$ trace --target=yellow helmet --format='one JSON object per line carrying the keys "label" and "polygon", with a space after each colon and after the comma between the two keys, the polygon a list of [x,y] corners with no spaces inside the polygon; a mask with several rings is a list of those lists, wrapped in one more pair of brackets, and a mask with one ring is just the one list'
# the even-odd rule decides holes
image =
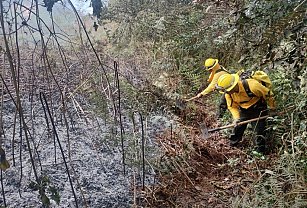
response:
{"label": "yellow helmet", "polygon": [[204,65],[208,71],[214,68],[218,63],[218,59],[208,58],[207,60],[206,58]]}
{"label": "yellow helmet", "polygon": [[239,75],[237,74],[223,74],[218,80],[217,86],[219,87],[217,88],[221,88],[227,91],[228,92],[230,91],[235,87],[239,80]]}

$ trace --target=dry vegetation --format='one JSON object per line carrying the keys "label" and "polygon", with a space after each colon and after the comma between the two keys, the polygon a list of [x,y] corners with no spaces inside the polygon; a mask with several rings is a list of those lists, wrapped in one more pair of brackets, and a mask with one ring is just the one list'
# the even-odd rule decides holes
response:
{"label": "dry vegetation", "polygon": [[[291,4],[281,1],[267,1],[260,3],[240,1],[202,1],[195,5],[188,4],[187,1],[119,1],[113,0],[110,9],[103,12],[98,31],[87,32],[76,15],[74,22],[78,22],[75,37],[59,43],[58,38],[67,36],[50,32],[49,36],[42,35],[42,26],[34,25],[39,38],[34,38],[34,46],[27,43],[18,46],[19,40],[15,41],[14,33],[6,33],[8,39],[1,42],[2,59],[0,61],[2,83],[1,87],[3,108],[10,101],[14,101],[15,109],[14,127],[4,128],[4,133],[11,130],[18,141],[17,130],[27,135],[27,146],[39,147],[42,137],[52,141],[57,133],[52,127],[52,118],[66,127],[64,165],[68,164],[66,174],[74,172],[73,167],[66,159],[70,159],[69,131],[76,121],[87,121],[96,117],[103,117],[110,131],[110,139],[93,143],[99,153],[99,146],[116,147],[121,149],[123,168],[128,164],[138,178],[131,182],[135,207],[300,207],[306,206],[306,175],[307,171],[306,142],[306,74],[306,18],[302,9],[305,1],[295,1]],[[231,149],[227,141],[228,130],[213,133],[208,140],[203,137],[200,127],[204,122],[210,129],[230,122],[229,115],[218,121],[215,117],[215,108],[218,98],[216,94],[189,104],[183,108],[175,101],[195,94],[202,89],[206,79],[201,68],[203,59],[211,56],[218,57],[227,68],[234,70],[241,68],[265,68],[269,71],[274,83],[280,112],[290,106],[294,106],[293,110],[269,120],[270,135],[268,141],[271,152],[265,157],[251,154],[252,130],[248,130],[240,147]],[[144,134],[140,132],[145,125],[140,122],[135,125],[134,121],[157,111],[166,114],[171,113],[175,123],[153,138],[144,138]],[[43,205],[48,206],[48,194],[40,176],[39,153],[27,148],[31,162],[30,167],[35,173],[35,181]],[[44,115],[47,124],[45,131],[39,135],[32,134],[30,130],[35,130],[35,115],[31,114],[37,106],[44,104],[49,103],[50,115]],[[145,184],[144,177],[154,169],[155,184]],[[150,152],[152,147],[140,147],[143,141],[147,146],[149,140],[154,142],[155,153]],[[2,13],[2,35],[8,26]],[[13,165],[21,163],[23,159],[12,156]],[[269,15],[271,11],[276,11],[276,17]],[[23,149],[21,145],[16,147],[16,151]],[[24,24],[22,31],[30,28]],[[15,146],[9,145],[8,149],[13,150]],[[87,206],[84,196],[82,205]],[[278,34],[272,35],[278,28]],[[88,37],[95,37],[92,42]],[[146,155],[146,162],[141,158]],[[73,187],[71,195],[75,195]],[[81,188],[78,193],[82,195]]]}
{"label": "dry vegetation", "polygon": [[189,125],[185,124],[184,119],[191,113],[188,108],[179,115],[181,124],[175,129],[170,129],[163,134],[157,137],[157,143],[163,152],[156,170],[157,174],[157,184],[152,186],[147,186],[144,194],[140,196],[140,205],[148,207],[231,207],[235,198],[239,196],[249,195],[253,187],[261,178],[270,173],[264,170],[269,169],[274,161],[278,159],[277,154],[273,152],[264,159],[260,157],[258,158],[250,154],[246,151],[250,148],[252,142],[249,136],[245,137],[243,143],[237,148],[233,148],[229,146],[227,138],[223,134],[217,133],[212,134],[209,139],[204,138],[199,128],[199,124],[204,122],[210,124],[208,128],[213,128],[219,125],[214,116],[207,112],[216,110],[209,104],[203,105],[198,103],[193,106],[197,112],[199,112],[198,116],[189,121]]}

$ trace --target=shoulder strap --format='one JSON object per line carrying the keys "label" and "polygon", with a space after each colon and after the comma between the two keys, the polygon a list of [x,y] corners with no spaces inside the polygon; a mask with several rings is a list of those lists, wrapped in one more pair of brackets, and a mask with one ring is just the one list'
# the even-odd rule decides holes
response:
{"label": "shoulder strap", "polygon": [[219,69],[214,72],[217,73],[223,71],[228,72],[222,68]]}
{"label": "shoulder strap", "polygon": [[231,102],[230,106],[232,106],[233,102],[233,98],[232,98],[231,94],[229,94],[231,98]]}
{"label": "shoulder strap", "polygon": [[224,67],[220,65],[221,67],[222,68],[219,70],[224,71],[228,73],[230,72]]}
{"label": "shoulder strap", "polygon": [[[230,107],[231,105],[232,107],[233,101],[233,99],[231,94],[228,94],[231,99]],[[224,92],[223,96],[226,97],[224,96],[228,93]],[[226,100],[227,106],[228,106],[227,100],[225,97]]]}
{"label": "shoulder strap", "polygon": [[249,97],[255,97],[255,95],[251,92],[250,88],[246,79],[243,79],[242,82],[244,88],[246,92]]}

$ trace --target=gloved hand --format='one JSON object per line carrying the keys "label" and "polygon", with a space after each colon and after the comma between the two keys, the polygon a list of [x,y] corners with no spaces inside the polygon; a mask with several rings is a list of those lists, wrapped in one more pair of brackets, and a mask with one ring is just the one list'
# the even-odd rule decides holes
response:
{"label": "gloved hand", "polygon": [[270,115],[268,116],[273,116],[277,114],[277,110],[274,108],[275,109],[270,109],[268,114]]}
{"label": "gloved hand", "polygon": [[189,99],[184,100],[187,102],[191,101],[195,99],[201,98],[203,95],[201,94],[197,94],[197,95]]}
{"label": "gloved hand", "polygon": [[238,119],[234,119],[233,123],[234,127],[234,128],[238,126],[238,123],[241,121]]}
{"label": "gloved hand", "polygon": [[203,95],[199,93],[199,95],[198,93],[196,97],[198,98],[201,98]]}

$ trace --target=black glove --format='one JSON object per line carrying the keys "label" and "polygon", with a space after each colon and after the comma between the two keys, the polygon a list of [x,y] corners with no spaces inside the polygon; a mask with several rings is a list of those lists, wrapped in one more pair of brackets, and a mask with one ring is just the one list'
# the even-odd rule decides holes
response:
{"label": "black glove", "polygon": [[276,109],[270,109],[268,114],[270,115],[268,116],[274,116],[278,114],[276,113],[278,113]]}
{"label": "black glove", "polygon": [[240,119],[234,119],[233,123],[234,127],[234,128],[238,126],[238,124],[240,121]]}

